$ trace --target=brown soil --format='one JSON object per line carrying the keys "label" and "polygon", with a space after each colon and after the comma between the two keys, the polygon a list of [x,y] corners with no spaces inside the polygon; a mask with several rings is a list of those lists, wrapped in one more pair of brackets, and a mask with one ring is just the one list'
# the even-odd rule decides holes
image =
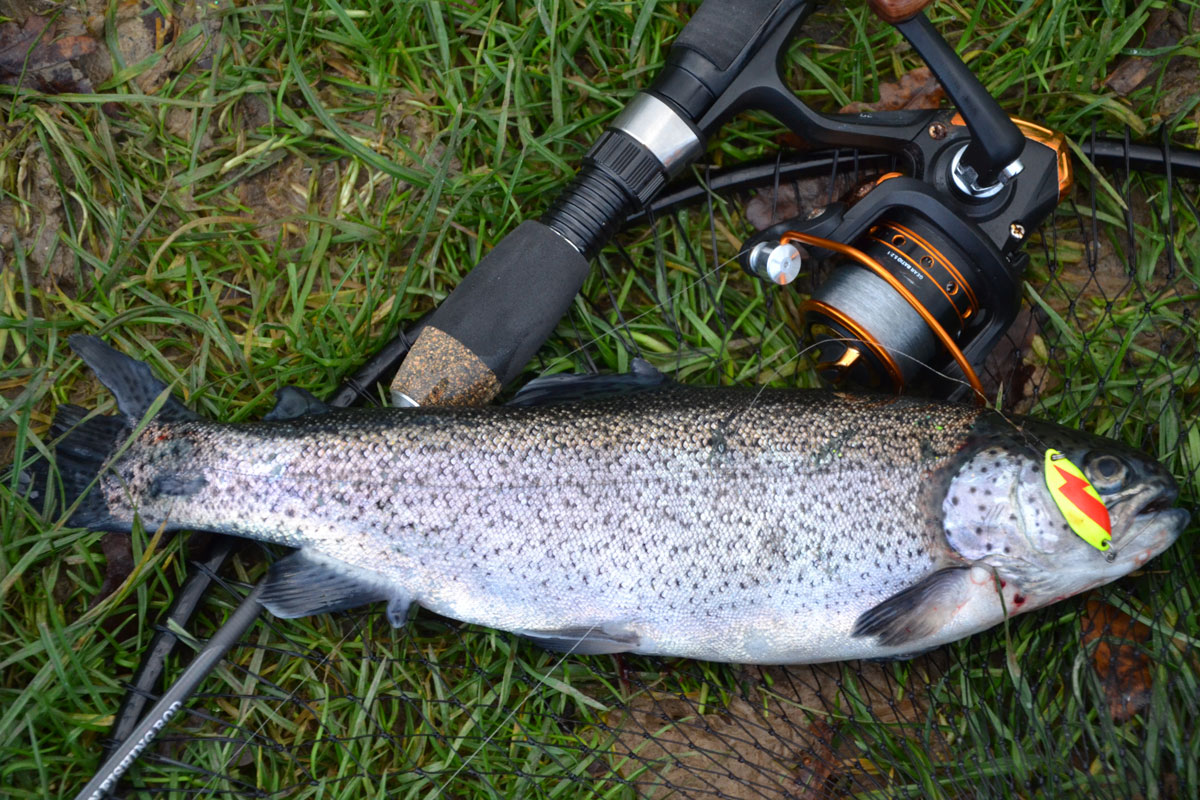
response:
{"label": "brown soil", "polygon": [[[0,199],[0,268],[6,268],[17,244],[24,246],[30,277],[36,285],[43,286],[51,284],[70,286],[74,284],[73,257],[59,239],[65,223],[63,202],[48,159],[36,139],[30,138],[16,162],[17,167],[11,186],[5,186],[18,200],[7,197]],[[18,133],[7,128],[0,129],[0,149],[5,139]]]}

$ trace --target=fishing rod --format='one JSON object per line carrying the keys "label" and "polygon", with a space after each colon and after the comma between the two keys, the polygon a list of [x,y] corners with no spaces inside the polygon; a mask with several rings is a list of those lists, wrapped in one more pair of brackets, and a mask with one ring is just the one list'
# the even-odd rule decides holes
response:
{"label": "fishing rod", "polygon": [[[503,239],[437,308],[392,382],[392,399],[406,403],[485,404],[524,367],[568,309],[588,273],[588,263],[632,211],[648,203],[704,152],[707,140],[733,115],[752,108],[768,112],[813,146],[854,148],[894,154],[904,169],[887,175],[853,204],[833,204],[815,219],[791,219],[745,243],[740,260],[747,272],[779,285],[792,281],[806,258],[831,259],[839,266],[805,306],[805,329],[817,340],[819,371],[832,382],[954,395],[964,383],[984,395],[974,369],[1014,319],[1020,299],[1020,278],[1028,259],[1021,247],[1071,186],[1071,165],[1064,137],[1035,124],[1010,119],[922,13],[925,0],[871,0],[875,13],[898,29],[929,66],[955,104],[956,109],[852,115],[822,115],[802,103],[784,83],[783,70],[792,38],[818,4],[793,0],[707,0],[671,46],[665,66],[648,88],[637,95],[588,151],[582,169],[539,220],[528,220]],[[530,285],[538,286],[538,302],[529,301]]]}
{"label": "fishing rod", "polygon": [[[750,108],[766,109],[814,145],[843,148],[801,163],[822,169],[844,163],[848,147],[877,151],[874,159],[894,172],[853,205],[831,208],[815,220],[792,220],[747,242],[741,263],[748,272],[778,285],[794,278],[798,257],[842,260],[821,306],[811,306],[806,328],[821,339],[824,373],[833,380],[905,388],[934,378],[888,365],[892,348],[919,347],[945,372],[966,377],[1015,313],[1017,277],[1024,264],[1016,229],[1033,230],[1069,185],[1069,167],[1060,137],[1037,126],[1010,121],[919,11],[928,3],[872,2],[875,12],[902,31],[942,81],[959,110],[826,116],[810,110],[785,87],[780,72],[790,40],[818,4],[791,0],[707,0],[680,34],[658,79],[631,102],[585,156],[583,168],[540,220],[525,222],[497,245],[433,313],[389,344],[345,382],[328,403],[336,408],[353,404],[389,378],[394,401],[425,404],[484,404],[519,373],[567,310],[589,270],[589,261],[628,220],[687,199],[666,193],[668,185],[703,154],[705,143],[730,116]],[[143,711],[162,670],[141,669],[114,726],[111,739],[122,742],[90,786],[112,784],[175,703],[185,700],[260,611],[252,593],[151,711]],[[927,257],[943,271],[904,296],[881,330],[864,298],[875,294],[858,284],[874,279],[887,291],[917,279]],[[149,650],[162,662],[175,638],[164,627]],[[758,186],[767,171],[744,168],[736,181]],[[185,619],[193,594],[185,588],[171,619]],[[915,234],[902,245],[876,234],[902,228]],[[877,268],[835,246],[851,247],[873,259]],[[959,281],[957,293],[945,291],[947,273]],[[529,285],[538,285],[537,303],[529,301]],[[204,569],[188,580],[207,581]]]}

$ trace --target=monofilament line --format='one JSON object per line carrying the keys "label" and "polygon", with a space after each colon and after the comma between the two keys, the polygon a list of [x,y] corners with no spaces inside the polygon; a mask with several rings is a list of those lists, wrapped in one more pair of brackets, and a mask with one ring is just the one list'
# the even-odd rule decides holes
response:
{"label": "monofilament line", "polygon": [[[441,786],[437,788],[432,800],[436,800],[444,790],[490,743],[500,731],[506,728],[509,722],[521,709],[534,693],[529,692],[492,731],[483,740],[475,751],[469,755]],[[557,670],[575,650],[582,641],[597,628],[599,624],[593,623],[581,637],[580,635],[579,641],[563,654],[557,662],[543,675],[535,675],[541,685],[546,686],[544,678]]]}

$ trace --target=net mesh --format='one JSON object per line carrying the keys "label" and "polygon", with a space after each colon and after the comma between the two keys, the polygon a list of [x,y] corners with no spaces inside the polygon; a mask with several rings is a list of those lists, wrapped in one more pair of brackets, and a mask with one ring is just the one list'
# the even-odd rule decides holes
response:
{"label": "net mesh", "polygon": [[[1012,619],[1004,626],[908,661],[752,668],[663,658],[552,655],[512,635],[448,621],[422,611],[409,627],[393,630],[376,610],[286,621],[263,617],[133,768],[124,791],[131,795],[304,796],[716,798],[967,797],[1189,797],[1200,791],[1198,658],[1196,560],[1186,532],[1181,542],[1137,574],[1095,592]],[[1200,271],[1195,184],[1118,170],[1087,177],[1028,246],[1032,256],[1021,314],[984,370],[1003,407],[1113,436],[1157,453],[1181,481],[1184,506],[1200,504]],[[727,261],[754,225],[828,202],[863,176],[833,175],[768,186],[755,194],[709,197],[703,208],[666,213],[607,250],[573,317],[563,323],[539,370],[623,368],[638,354],[686,382],[705,383],[787,382],[815,386],[811,363],[796,343],[798,299],[807,287],[780,292],[744,277]],[[193,630],[211,630],[247,591],[263,560],[252,545],[236,558],[238,581],[221,572]]]}

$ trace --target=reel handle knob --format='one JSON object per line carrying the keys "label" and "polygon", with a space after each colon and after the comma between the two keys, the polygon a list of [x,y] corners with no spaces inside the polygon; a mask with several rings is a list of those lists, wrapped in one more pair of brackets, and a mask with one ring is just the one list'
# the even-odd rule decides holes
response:
{"label": "reel handle knob", "polygon": [[893,24],[905,21],[919,13],[927,6],[931,4],[933,0],[869,0],[869,5],[876,15],[886,22]]}
{"label": "reel handle knob", "polygon": [[792,244],[775,244],[768,242],[760,242],[752,250],[747,261],[747,266],[750,273],[775,285],[783,286],[792,282],[799,274],[803,261],[800,250]]}

